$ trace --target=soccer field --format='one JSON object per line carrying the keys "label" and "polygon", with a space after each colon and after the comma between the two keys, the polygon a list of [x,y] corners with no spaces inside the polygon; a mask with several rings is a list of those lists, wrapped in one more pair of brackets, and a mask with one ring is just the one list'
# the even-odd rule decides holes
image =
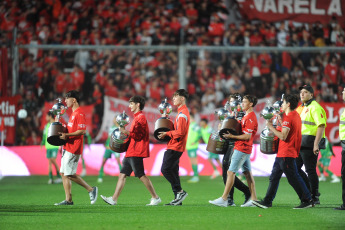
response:
{"label": "soccer field", "polygon": [[[52,204],[64,200],[64,193],[62,184],[47,185],[48,176],[32,176],[28,177],[5,177],[0,182],[0,230],[18,229],[151,229],[270,229],[345,229],[345,212],[332,209],[341,204],[341,183],[320,182],[320,190],[322,194],[320,198],[321,204],[313,208],[301,210],[291,209],[299,204],[298,197],[285,178],[281,180],[280,186],[272,208],[264,209],[253,207],[241,208],[244,198],[240,192],[235,190],[235,199],[236,207],[218,207],[210,205],[207,201],[220,197],[224,187],[220,176],[213,180],[208,177],[202,177],[199,183],[193,184],[187,183],[188,177],[181,177],[182,186],[189,194],[182,206],[165,206],[161,205],[152,207],[145,206],[150,200],[150,195],[143,185],[137,178],[131,177],[127,179],[126,185],[118,201],[118,206],[107,205],[99,196],[96,204],[90,205],[88,193],[80,186],[73,183],[72,188],[74,206],[56,206]],[[99,194],[109,196],[113,194],[117,177],[105,176],[103,184],[96,184],[96,176],[88,176],[84,178],[90,185],[99,187]],[[169,183],[162,177],[150,177],[157,192],[162,200],[162,204],[169,203],[173,197]],[[258,197],[263,198],[268,185],[268,177],[255,177]]]}

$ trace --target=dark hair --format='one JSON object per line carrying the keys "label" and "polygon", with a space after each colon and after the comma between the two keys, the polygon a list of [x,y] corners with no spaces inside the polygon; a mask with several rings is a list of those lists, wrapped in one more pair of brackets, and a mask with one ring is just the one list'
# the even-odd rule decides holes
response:
{"label": "dark hair", "polygon": [[174,96],[178,95],[179,96],[185,97],[186,101],[188,99],[189,95],[188,91],[187,91],[184,89],[178,89],[174,94]]}
{"label": "dark hair", "polygon": [[132,96],[129,101],[129,102],[138,103],[140,104],[140,110],[143,110],[145,106],[145,98],[141,96],[137,95],[133,96]]}
{"label": "dark hair", "polygon": [[256,97],[251,95],[246,95],[242,98],[245,99],[246,99],[251,103],[253,103],[252,107],[253,107],[257,104],[257,100],[258,101]]}
{"label": "dark hair", "polygon": [[77,101],[79,105],[80,98],[79,100],[79,92],[75,90],[70,90],[72,91],[67,92],[65,96],[67,98],[75,98]]}
{"label": "dark hair", "polygon": [[287,94],[286,96],[285,94],[283,99],[286,103],[290,103],[290,108],[291,110],[295,110],[297,108],[299,101],[299,97],[297,95],[293,94]]}
{"label": "dark hair", "polygon": [[238,100],[239,97],[242,98],[241,94],[237,93],[233,93],[235,94],[231,94],[229,97],[229,99],[234,98],[232,99]]}
{"label": "dark hair", "polygon": [[55,115],[50,111],[48,111],[47,114],[49,117],[55,118]]}

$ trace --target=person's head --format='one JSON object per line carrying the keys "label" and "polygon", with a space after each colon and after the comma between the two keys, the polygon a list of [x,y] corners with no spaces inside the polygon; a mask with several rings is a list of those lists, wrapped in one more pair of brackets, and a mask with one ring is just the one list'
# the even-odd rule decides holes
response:
{"label": "person's head", "polygon": [[257,103],[257,98],[254,96],[250,95],[246,95],[243,97],[242,104],[242,110],[245,111],[246,111],[251,108],[255,108],[254,107]]}
{"label": "person's head", "polygon": [[294,94],[286,94],[285,96],[284,94],[283,102],[281,107],[284,112],[286,112],[289,107],[291,111],[295,110],[297,108],[299,100],[298,96]]}
{"label": "person's head", "polygon": [[144,109],[145,105],[145,101],[144,97],[138,95],[134,95],[136,96],[131,97],[129,101],[129,108],[130,108],[132,112],[137,113],[135,112],[142,111]]}
{"label": "person's head", "polygon": [[49,111],[46,116],[46,121],[51,122],[55,120],[55,117],[53,113]]}
{"label": "person's head", "polygon": [[314,95],[313,96],[314,92],[314,91],[312,87],[311,86],[307,84],[308,85],[304,85],[300,87],[299,86],[300,94],[300,98],[302,102],[303,103],[304,103],[312,99]]}
{"label": "person's head", "polygon": [[236,100],[240,100],[241,96],[239,93],[233,93],[235,94],[231,94],[229,97],[229,102],[235,101]]}
{"label": "person's head", "polygon": [[208,123],[208,119],[204,118],[202,118],[200,122],[200,126],[203,128],[205,128],[206,127]]}
{"label": "person's head", "polygon": [[185,104],[189,96],[188,92],[184,89],[180,89],[176,91],[173,96],[173,104],[177,106],[180,106]]}
{"label": "person's head", "polygon": [[75,90],[70,90],[72,91],[67,92],[65,96],[65,104],[66,102],[67,107],[71,107],[75,104],[79,105],[80,100],[79,97],[79,92]]}

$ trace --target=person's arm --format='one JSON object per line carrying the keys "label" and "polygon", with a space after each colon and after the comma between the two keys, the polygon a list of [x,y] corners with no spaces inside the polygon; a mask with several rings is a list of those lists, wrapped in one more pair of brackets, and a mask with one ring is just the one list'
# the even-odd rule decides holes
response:
{"label": "person's arm", "polygon": [[86,130],[78,130],[72,133],[65,133],[59,132],[60,136],[60,139],[66,140],[70,137],[78,136],[83,135],[86,133]]}
{"label": "person's arm", "polygon": [[281,132],[279,131],[275,128],[274,127],[272,123],[272,121],[267,121],[267,126],[280,140],[285,141],[289,133],[290,129],[285,127],[283,127]]}
{"label": "person's arm", "polygon": [[322,138],[323,134],[325,130],[325,126],[326,125],[322,124],[318,126],[315,139],[314,142],[313,151],[316,156],[319,152],[319,144]]}
{"label": "person's arm", "polygon": [[187,119],[186,115],[183,114],[183,116],[179,117],[177,121],[177,127],[179,127],[175,130],[170,131],[166,132],[160,132],[158,136],[159,139],[164,139],[166,135],[167,136],[168,136],[172,139],[177,139],[185,136],[187,132],[188,127],[187,126]]}
{"label": "person's arm", "polygon": [[123,133],[128,135],[128,136],[136,141],[140,141],[143,140],[146,134],[145,123],[145,121],[139,119],[134,125],[132,131],[125,130],[124,128],[120,127],[120,131]]}
{"label": "person's arm", "polygon": [[251,136],[251,134],[246,134],[246,133],[239,135],[234,135],[232,134],[228,131],[227,133],[223,135],[225,138],[230,139],[242,140],[246,141],[250,140]]}

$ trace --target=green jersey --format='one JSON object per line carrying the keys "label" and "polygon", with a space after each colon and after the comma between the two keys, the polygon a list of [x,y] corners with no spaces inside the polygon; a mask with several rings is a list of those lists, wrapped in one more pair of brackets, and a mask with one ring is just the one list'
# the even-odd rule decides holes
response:
{"label": "green jersey", "polygon": [[324,157],[328,158],[332,156],[334,154],[333,151],[332,144],[327,140],[329,139],[325,138],[325,147],[326,145],[325,149],[320,149],[321,156]]}
{"label": "green jersey", "polygon": [[205,128],[201,128],[201,135],[203,140],[205,144],[208,144],[209,138],[213,131],[211,127],[207,126]]}
{"label": "green jersey", "polygon": [[187,150],[192,149],[197,149],[199,145],[199,140],[201,136],[200,128],[196,122],[191,122],[189,127],[188,136],[187,140],[186,147]]}
{"label": "green jersey", "polygon": [[59,147],[60,146],[55,146],[48,143],[47,140],[48,131],[51,124],[51,123],[48,122],[45,126],[43,131],[43,135],[41,145],[45,145],[45,147],[47,150],[52,149],[58,149]]}

